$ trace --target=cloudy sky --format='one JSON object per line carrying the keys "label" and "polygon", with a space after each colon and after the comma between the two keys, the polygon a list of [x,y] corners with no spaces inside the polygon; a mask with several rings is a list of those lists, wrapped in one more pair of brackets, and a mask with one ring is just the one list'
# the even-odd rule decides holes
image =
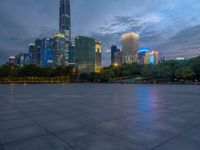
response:
{"label": "cloudy sky", "polygon": [[[121,49],[121,35],[126,32],[134,31],[140,34],[140,47],[147,47],[159,50],[161,56],[165,56],[169,58],[173,58],[177,56],[184,56],[188,57],[200,55],[200,0],[71,0],[72,24],[72,30],[73,36],[78,35],[92,36],[103,42],[104,53],[103,56],[103,64],[106,65],[110,62],[109,58],[110,56],[109,49],[112,44],[117,44]],[[0,0],[0,63],[4,63],[9,55],[14,55],[20,52],[26,52],[28,43],[33,42],[35,38],[40,38],[46,36],[51,36],[58,31],[59,11],[59,0]]]}

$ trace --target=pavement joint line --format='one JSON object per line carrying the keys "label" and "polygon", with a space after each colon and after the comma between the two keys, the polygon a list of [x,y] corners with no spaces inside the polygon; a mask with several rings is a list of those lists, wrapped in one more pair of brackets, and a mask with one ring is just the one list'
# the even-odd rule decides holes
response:
{"label": "pavement joint line", "polygon": [[180,137],[182,135],[187,132],[191,130],[199,127],[199,124],[198,126],[196,125],[192,127],[188,129],[187,129],[181,133],[180,133],[173,137],[158,145],[151,149],[151,150],[155,150],[163,145],[168,143],[176,138]]}
{"label": "pavement joint line", "polygon": [[54,133],[58,133],[56,132],[52,133],[54,132],[50,133],[52,134],[52,136],[56,137],[58,139],[62,142],[69,146],[70,148],[74,149],[74,147],[69,143],[61,138]]}
{"label": "pavement joint line", "polygon": [[19,143],[25,141],[33,139],[40,137],[50,135],[47,133],[39,135],[38,136],[30,137],[18,140],[10,142],[4,143],[3,146],[5,146]]}

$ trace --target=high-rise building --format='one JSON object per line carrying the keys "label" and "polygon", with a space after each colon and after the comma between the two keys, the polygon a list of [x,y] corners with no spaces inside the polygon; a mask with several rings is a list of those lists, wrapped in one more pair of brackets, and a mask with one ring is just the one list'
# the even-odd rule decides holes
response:
{"label": "high-rise building", "polygon": [[139,35],[137,33],[131,32],[129,33],[127,33],[122,36],[122,44],[123,62],[124,63],[130,64],[138,61],[138,57],[139,41]]}
{"label": "high-rise building", "polygon": [[43,65],[42,64],[41,62],[43,61],[41,61],[42,55],[42,40],[40,39],[36,39],[35,44],[34,59],[34,64],[38,65],[39,66]]}
{"label": "high-rise building", "polygon": [[151,50],[148,48],[141,48],[138,52],[138,60],[139,64],[144,64],[145,62],[144,63],[146,54],[147,53]]}
{"label": "high-rise building", "polygon": [[87,72],[87,73],[91,72],[95,72],[95,65],[96,49],[96,44],[95,39],[87,37],[81,36],[77,36],[75,39],[76,56],[76,63],[79,73]]}
{"label": "high-rise building", "polygon": [[22,66],[30,64],[30,58],[28,53],[19,53],[19,54],[15,56],[15,64],[21,66],[22,68]]}
{"label": "high-rise building", "polygon": [[76,54],[75,43],[75,39],[73,39],[72,41],[71,39],[71,44],[69,50],[69,64],[70,66],[74,66],[76,61]]}
{"label": "high-rise building", "polygon": [[68,45],[66,45],[65,35],[60,33],[56,33],[54,36],[53,43],[53,64],[54,66],[67,65],[69,64],[69,49]]}
{"label": "high-rise building", "polygon": [[53,39],[51,38],[46,38],[48,37],[44,38],[43,37],[42,44],[42,66],[45,67],[52,67],[53,65]]}
{"label": "high-rise building", "polygon": [[112,45],[111,50],[111,65],[114,65],[115,63],[115,54],[116,52],[120,52],[120,48],[119,50],[116,45]]}
{"label": "high-rise building", "polygon": [[28,51],[30,58],[30,64],[35,64],[35,43],[30,43],[28,46]]}
{"label": "high-rise building", "polygon": [[96,54],[95,59],[95,72],[99,73],[100,71],[101,73],[101,69],[102,65],[101,67],[102,53],[102,46],[101,42],[97,41],[96,40],[95,47],[96,51],[94,52],[96,52],[95,56]]}
{"label": "high-rise building", "polygon": [[70,0],[60,0],[60,15],[59,32],[63,34],[64,34],[67,42],[70,43],[71,37],[71,20],[70,5]]}
{"label": "high-rise building", "polygon": [[145,54],[144,64],[158,64],[159,61],[158,52],[154,50],[152,50],[148,52]]}
{"label": "high-rise building", "polygon": [[120,51],[118,51],[114,53],[115,61],[114,59],[114,64],[112,64],[116,67],[120,66],[122,63],[122,52]]}

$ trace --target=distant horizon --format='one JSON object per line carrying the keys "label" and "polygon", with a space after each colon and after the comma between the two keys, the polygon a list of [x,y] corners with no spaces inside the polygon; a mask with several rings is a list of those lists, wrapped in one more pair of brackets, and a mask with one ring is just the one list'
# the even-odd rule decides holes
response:
{"label": "distant horizon", "polygon": [[[141,2],[140,0],[116,0],[118,1],[110,0],[109,2],[105,0],[98,1],[94,0],[75,0],[71,2],[72,28],[72,36],[74,37],[79,35],[92,37],[102,42],[103,46],[103,66],[106,66],[110,64],[110,55],[109,50],[112,45],[117,45],[121,50],[121,37],[123,33],[130,32],[135,32],[140,34],[140,47],[145,47],[158,50],[160,54],[160,57],[167,57],[168,59],[178,57],[195,57],[200,55],[200,45],[199,41],[200,37],[200,11],[199,13],[200,3],[198,0],[193,0],[189,1],[185,0],[166,0],[164,4],[158,0],[146,1]],[[35,38],[51,37],[55,33],[59,31],[59,0],[49,0],[47,4],[42,0],[38,0],[34,1],[30,0],[18,0],[17,2],[14,0],[2,0],[0,3],[0,16],[1,20],[0,29],[0,64],[4,64],[7,60],[9,56],[13,56],[20,52],[28,52],[28,44],[34,42]]]}

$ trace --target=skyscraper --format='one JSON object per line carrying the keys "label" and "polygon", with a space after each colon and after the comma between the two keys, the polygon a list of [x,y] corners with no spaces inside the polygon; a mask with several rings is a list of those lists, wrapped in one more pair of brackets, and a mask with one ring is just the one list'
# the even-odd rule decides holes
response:
{"label": "skyscraper", "polygon": [[114,58],[115,58],[113,66],[117,67],[121,65],[122,63],[122,52],[120,51],[118,51],[114,53]]}
{"label": "skyscraper", "polygon": [[95,65],[96,49],[96,44],[95,39],[87,37],[81,36],[79,36],[75,38],[76,57],[76,64],[78,68],[79,73],[80,73],[87,72],[85,73],[95,72]]}
{"label": "skyscraper", "polygon": [[70,5],[70,0],[60,0],[60,16],[59,31],[60,33],[64,34],[67,42],[70,43],[71,37],[71,20]]}
{"label": "skyscraper", "polygon": [[138,57],[139,41],[139,35],[137,33],[131,32],[129,33],[127,33],[122,36],[122,48],[123,46],[122,50],[123,56],[122,60],[123,58],[123,63],[125,63],[130,64],[138,61]]}
{"label": "skyscraper", "polygon": [[101,42],[97,41],[96,42],[95,47],[96,51],[95,62],[95,72],[99,72],[97,73],[101,72],[101,67],[102,53],[102,46]]}
{"label": "skyscraper", "polygon": [[116,45],[112,45],[111,50],[111,65],[114,65],[115,63],[115,54],[116,52],[120,52],[120,48],[119,50]]}
{"label": "skyscraper", "polygon": [[71,39],[71,44],[69,50],[69,64],[70,66],[74,66],[76,61],[76,57],[75,53],[76,55],[75,43],[75,39]]}
{"label": "skyscraper", "polygon": [[34,54],[35,58],[34,56],[35,61],[34,59],[34,64],[39,65],[39,67],[42,63],[41,64],[42,60],[41,62],[42,54],[42,40],[40,39],[36,39],[35,44],[35,49]]}
{"label": "skyscraper", "polygon": [[53,66],[53,39],[51,38],[45,37],[47,38],[43,38],[42,45],[42,66],[45,67],[49,67]]}
{"label": "skyscraper", "polygon": [[28,51],[30,58],[30,64],[35,64],[35,43],[30,43],[28,46],[29,51],[28,49]]}
{"label": "skyscraper", "polygon": [[68,65],[69,61],[69,50],[68,52],[69,47],[67,47],[64,34],[58,33],[54,35],[53,44],[53,62],[54,66],[67,65]]}

